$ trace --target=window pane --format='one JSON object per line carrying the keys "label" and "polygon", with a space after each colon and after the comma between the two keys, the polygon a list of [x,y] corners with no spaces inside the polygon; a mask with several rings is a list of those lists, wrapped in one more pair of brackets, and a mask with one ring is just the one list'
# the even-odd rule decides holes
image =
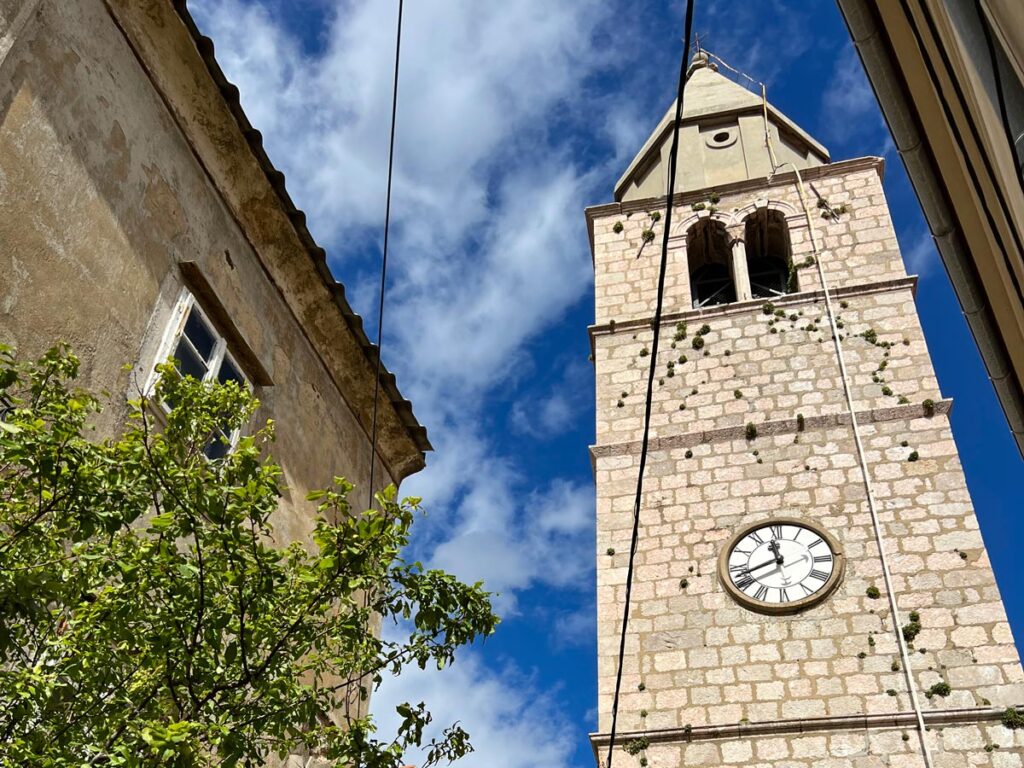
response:
{"label": "window pane", "polygon": [[190,312],[185,324],[184,333],[205,361],[209,361],[212,355],[216,336],[195,310]]}
{"label": "window pane", "polygon": [[214,460],[223,458],[228,454],[230,447],[229,441],[222,433],[218,433],[205,447],[204,452],[208,459]]}
{"label": "window pane", "polygon": [[245,380],[242,374],[232,362],[225,356],[218,374],[217,378],[220,383],[226,383],[230,381],[237,382],[240,387],[245,387]]}
{"label": "window pane", "polygon": [[182,338],[178,343],[173,356],[177,362],[178,369],[183,376],[188,375],[202,381],[207,371],[207,368],[203,360],[199,358],[186,339]]}

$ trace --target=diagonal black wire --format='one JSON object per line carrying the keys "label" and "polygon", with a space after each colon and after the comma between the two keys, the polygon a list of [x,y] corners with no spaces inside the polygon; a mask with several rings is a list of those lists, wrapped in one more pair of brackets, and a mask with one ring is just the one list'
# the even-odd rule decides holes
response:
{"label": "diagonal black wire", "polygon": [[383,329],[390,222],[398,92],[402,20],[404,0],[399,0],[396,34],[395,56],[387,181],[386,202],[379,299],[377,331],[377,351],[372,413],[370,466],[368,489],[369,499],[368,508],[373,507],[377,439],[378,399],[380,385]]}
{"label": "diagonal black wire", "polygon": [[645,405],[644,425],[635,497],[632,533],[626,580],[626,585],[615,688],[612,706],[611,728],[606,765],[611,768],[616,739],[617,721],[630,608],[635,556],[637,550],[644,475],[648,452],[655,372],[658,356],[669,238],[672,216],[676,174],[680,122],[682,117],[687,68],[689,63],[694,5],[694,0],[687,0],[684,27],[684,50],[680,65],[672,143],[669,158],[669,171],[666,212],[663,233],[656,305],[653,321],[653,335]]}

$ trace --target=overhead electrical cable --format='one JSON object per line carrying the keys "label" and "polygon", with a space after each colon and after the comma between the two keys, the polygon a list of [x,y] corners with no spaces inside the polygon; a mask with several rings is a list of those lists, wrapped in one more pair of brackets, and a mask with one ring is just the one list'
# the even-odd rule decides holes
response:
{"label": "overhead electrical cable", "polygon": [[372,410],[370,466],[368,486],[369,507],[373,507],[377,440],[378,436],[378,400],[380,385],[386,285],[390,223],[398,94],[402,22],[404,0],[399,0],[397,20],[390,133],[383,240],[377,325],[377,336],[374,387]]}
{"label": "overhead electrical cable", "polygon": [[644,475],[648,453],[654,381],[659,348],[660,331],[667,267],[668,244],[670,235],[678,158],[679,131],[683,112],[684,94],[690,55],[694,0],[687,0],[684,25],[684,49],[680,64],[673,135],[670,154],[666,204],[655,312],[652,322],[653,332],[645,403],[644,422],[635,497],[631,539],[627,570],[623,612],[615,686],[612,704],[611,724],[606,767],[611,768],[616,741],[618,711],[620,698],[626,639],[629,618],[634,565],[638,542]]}

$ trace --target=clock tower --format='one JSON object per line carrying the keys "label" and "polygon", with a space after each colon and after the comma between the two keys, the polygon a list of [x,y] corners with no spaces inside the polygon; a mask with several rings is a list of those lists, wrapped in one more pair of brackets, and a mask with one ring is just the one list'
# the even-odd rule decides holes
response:
{"label": "clock tower", "polygon": [[914,303],[916,279],[906,274],[882,187],[883,160],[871,157],[832,162],[825,148],[760,96],[726,78],[703,51],[691,64],[684,105],[658,360],[650,356],[675,105],[666,114],[615,187],[615,202],[587,209],[595,273],[595,324],[590,328],[596,373],[596,440],[599,721],[591,742],[602,766],[609,743],[649,365],[656,366],[650,441],[622,669],[614,765],[876,768],[1024,765],[1024,730],[1014,708],[1024,704],[1024,676],[963,476],[948,417],[952,404],[939,390]]}

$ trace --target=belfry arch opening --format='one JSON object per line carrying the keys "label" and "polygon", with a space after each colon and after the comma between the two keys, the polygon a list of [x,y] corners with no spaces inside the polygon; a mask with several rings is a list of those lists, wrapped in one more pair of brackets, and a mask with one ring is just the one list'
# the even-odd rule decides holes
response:
{"label": "belfry arch opening", "polygon": [[770,298],[793,292],[797,287],[791,284],[790,274],[791,250],[788,228],[784,214],[776,210],[762,209],[746,217],[744,239],[748,274],[752,298]]}
{"label": "belfry arch opening", "polygon": [[731,251],[727,232],[721,223],[711,219],[703,219],[691,227],[687,234],[687,253],[692,302],[694,308],[718,305],[736,301],[736,292],[734,278],[730,267]]}

